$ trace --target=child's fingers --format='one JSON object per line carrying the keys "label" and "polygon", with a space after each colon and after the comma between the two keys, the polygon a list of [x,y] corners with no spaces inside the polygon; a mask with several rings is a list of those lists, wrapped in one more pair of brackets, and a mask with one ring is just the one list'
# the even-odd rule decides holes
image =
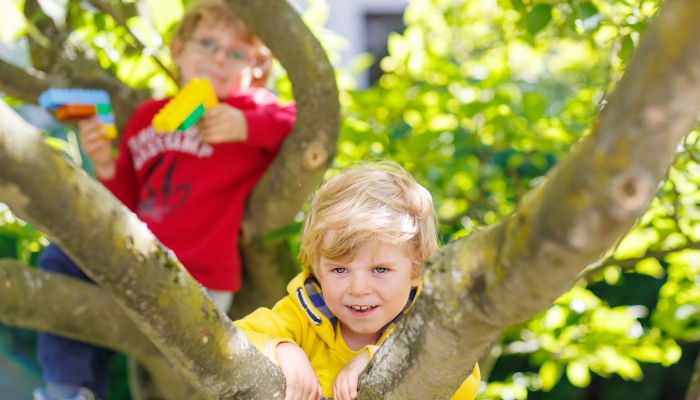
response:
{"label": "child's fingers", "polygon": [[78,120],[77,125],[80,131],[81,130],[88,130],[97,126],[101,125],[101,123],[97,118],[93,116],[94,117],[86,118]]}
{"label": "child's fingers", "polygon": [[87,155],[92,156],[98,153],[106,151],[109,149],[109,142],[103,141],[99,141],[101,142],[94,142],[83,146],[83,150]]}
{"label": "child's fingers", "polygon": [[[341,400],[350,400],[349,393],[348,383],[347,379],[342,379],[340,383],[339,394],[338,399]],[[335,397],[334,395],[334,400],[335,400],[336,395]]]}
{"label": "child's fingers", "polygon": [[297,384],[293,383],[288,380],[287,382],[285,394],[285,400],[296,400],[295,393],[296,395],[297,389]]}

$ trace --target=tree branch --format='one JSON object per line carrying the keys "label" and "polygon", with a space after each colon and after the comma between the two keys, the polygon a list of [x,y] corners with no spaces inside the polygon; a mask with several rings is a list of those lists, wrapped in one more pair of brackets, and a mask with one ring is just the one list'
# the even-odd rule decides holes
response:
{"label": "tree branch", "polygon": [[695,123],[700,105],[700,46],[696,43],[700,33],[700,3],[695,0],[668,0],[646,31],[628,68],[591,134],[576,146],[570,156],[550,173],[548,182],[529,193],[515,213],[505,221],[447,245],[429,264],[424,274],[424,290],[408,316],[375,355],[373,362],[361,377],[360,397],[364,399],[395,398],[449,398],[468,374],[484,349],[501,328],[529,318],[547,307],[574,283],[582,269],[593,262],[635,223],[636,218],[645,211],[673,159],[677,145]]}
{"label": "tree branch", "polygon": [[7,325],[46,332],[112,349],[135,358],[148,369],[157,386],[165,398],[170,400],[195,399],[199,397],[190,385],[183,381],[148,338],[140,332],[123,311],[106,292],[97,286],[62,275],[31,268],[15,260],[0,258],[0,322]]}
{"label": "tree branch", "polygon": [[[102,0],[89,0],[90,4],[91,4],[100,10],[109,15],[120,25],[124,27],[134,39],[136,44],[135,48],[139,51],[142,51],[146,49],[145,45],[131,29],[124,18],[112,8],[110,4]],[[179,81],[172,71],[163,64],[156,54],[149,54],[158,65],[176,85],[179,85]]]}
{"label": "tree branch", "polygon": [[609,258],[593,267],[585,270],[580,276],[581,279],[589,279],[596,274],[610,266],[619,266],[623,271],[626,270],[633,269],[637,263],[648,258],[655,258],[660,260],[666,257],[667,255],[689,249],[693,249],[697,250],[700,249],[700,242],[689,241],[686,245],[676,248],[667,250],[649,251],[639,257],[620,260]]}
{"label": "tree branch", "polygon": [[66,160],[61,154],[44,143],[35,129],[25,122],[4,103],[0,102],[0,182],[0,201],[5,202],[15,214],[42,230],[74,260],[86,274],[111,295],[135,323],[167,358],[179,373],[207,399],[233,399],[242,396],[251,399],[270,399],[284,392],[284,381],[280,370],[262,355],[211,301],[200,286],[174,258],[173,254],[159,243],[145,226],[102,186]]}
{"label": "tree branch", "polygon": [[700,400],[700,354],[697,358],[695,364],[694,371],[688,390],[686,394],[685,400]]}
{"label": "tree branch", "polygon": [[[49,88],[49,85],[41,78],[31,75],[21,68],[4,61],[0,59],[0,91],[7,93],[25,102],[36,104],[40,93]],[[34,73],[44,74],[38,71]]]}
{"label": "tree branch", "polygon": [[237,317],[244,316],[259,306],[271,306],[286,294],[286,285],[298,272],[284,241],[265,242],[264,238],[268,233],[291,223],[309,196],[321,182],[326,168],[330,165],[336,151],[340,120],[338,93],[333,70],[323,48],[298,15],[285,0],[227,0],[228,5],[257,33],[287,70],[292,83],[297,105],[297,121],[293,131],[285,142],[279,154],[251,195],[242,225],[241,249],[245,267],[245,279],[242,291],[237,296],[232,314]]}

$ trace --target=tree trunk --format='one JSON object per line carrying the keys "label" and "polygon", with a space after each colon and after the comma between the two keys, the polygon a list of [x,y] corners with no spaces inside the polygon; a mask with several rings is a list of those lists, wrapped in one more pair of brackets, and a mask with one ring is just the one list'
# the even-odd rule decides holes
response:
{"label": "tree trunk", "polygon": [[281,152],[251,194],[242,224],[242,236],[241,251],[244,261],[245,273],[241,292],[237,294],[231,314],[234,319],[245,316],[260,306],[270,307],[286,294],[286,285],[299,271],[290,256],[290,252],[284,240],[270,242],[263,240],[270,232],[290,224],[309,196],[322,180],[323,174],[335,155],[340,121],[338,94],[333,70],[324,51],[316,39],[296,13],[285,0],[227,0],[228,5],[251,27],[287,69],[291,81],[298,110],[294,131],[285,142]]}

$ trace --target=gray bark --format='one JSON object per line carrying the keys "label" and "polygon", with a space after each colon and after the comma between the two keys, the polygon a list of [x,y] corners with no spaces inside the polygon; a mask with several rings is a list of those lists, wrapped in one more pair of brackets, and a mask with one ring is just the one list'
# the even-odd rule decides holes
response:
{"label": "gray bark", "polygon": [[98,286],[62,275],[27,267],[16,260],[0,259],[0,323],[12,326],[17,326],[40,331],[48,331],[61,336],[107,348],[126,354],[136,359],[149,370],[159,393],[167,399],[180,400],[201,398],[194,390],[169,364],[163,355],[144,334],[139,331],[131,320],[111,297]]}

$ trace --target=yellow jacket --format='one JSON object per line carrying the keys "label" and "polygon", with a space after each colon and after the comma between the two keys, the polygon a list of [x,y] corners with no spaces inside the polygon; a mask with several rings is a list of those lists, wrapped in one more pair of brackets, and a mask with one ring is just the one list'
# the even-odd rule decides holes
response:
{"label": "yellow jacket", "polygon": [[[375,346],[370,345],[358,351],[353,351],[346,346],[339,329],[335,329],[335,319],[328,310],[320,295],[320,288],[314,279],[310,277],[310,272],[305,271],[293,279],[287,287],[289,295],[278,302],[272,309],[260,308],[246,317],[234,323],[260,351],[277,364],[275,349],[279,343],[288,342],[298,344],[307,355],[320,383],[325,397],[332,398],[332,382],[342,369],[354,356],[367,349],[372,358],[375,351],[393,329],[396,319],[382,333]],[[451,400],[473,400],[479,389],[480,375],[478,365],[476,365],[471,375],[466,379]],[[408,310],[415,300],[415,290],[404,312]]]}

